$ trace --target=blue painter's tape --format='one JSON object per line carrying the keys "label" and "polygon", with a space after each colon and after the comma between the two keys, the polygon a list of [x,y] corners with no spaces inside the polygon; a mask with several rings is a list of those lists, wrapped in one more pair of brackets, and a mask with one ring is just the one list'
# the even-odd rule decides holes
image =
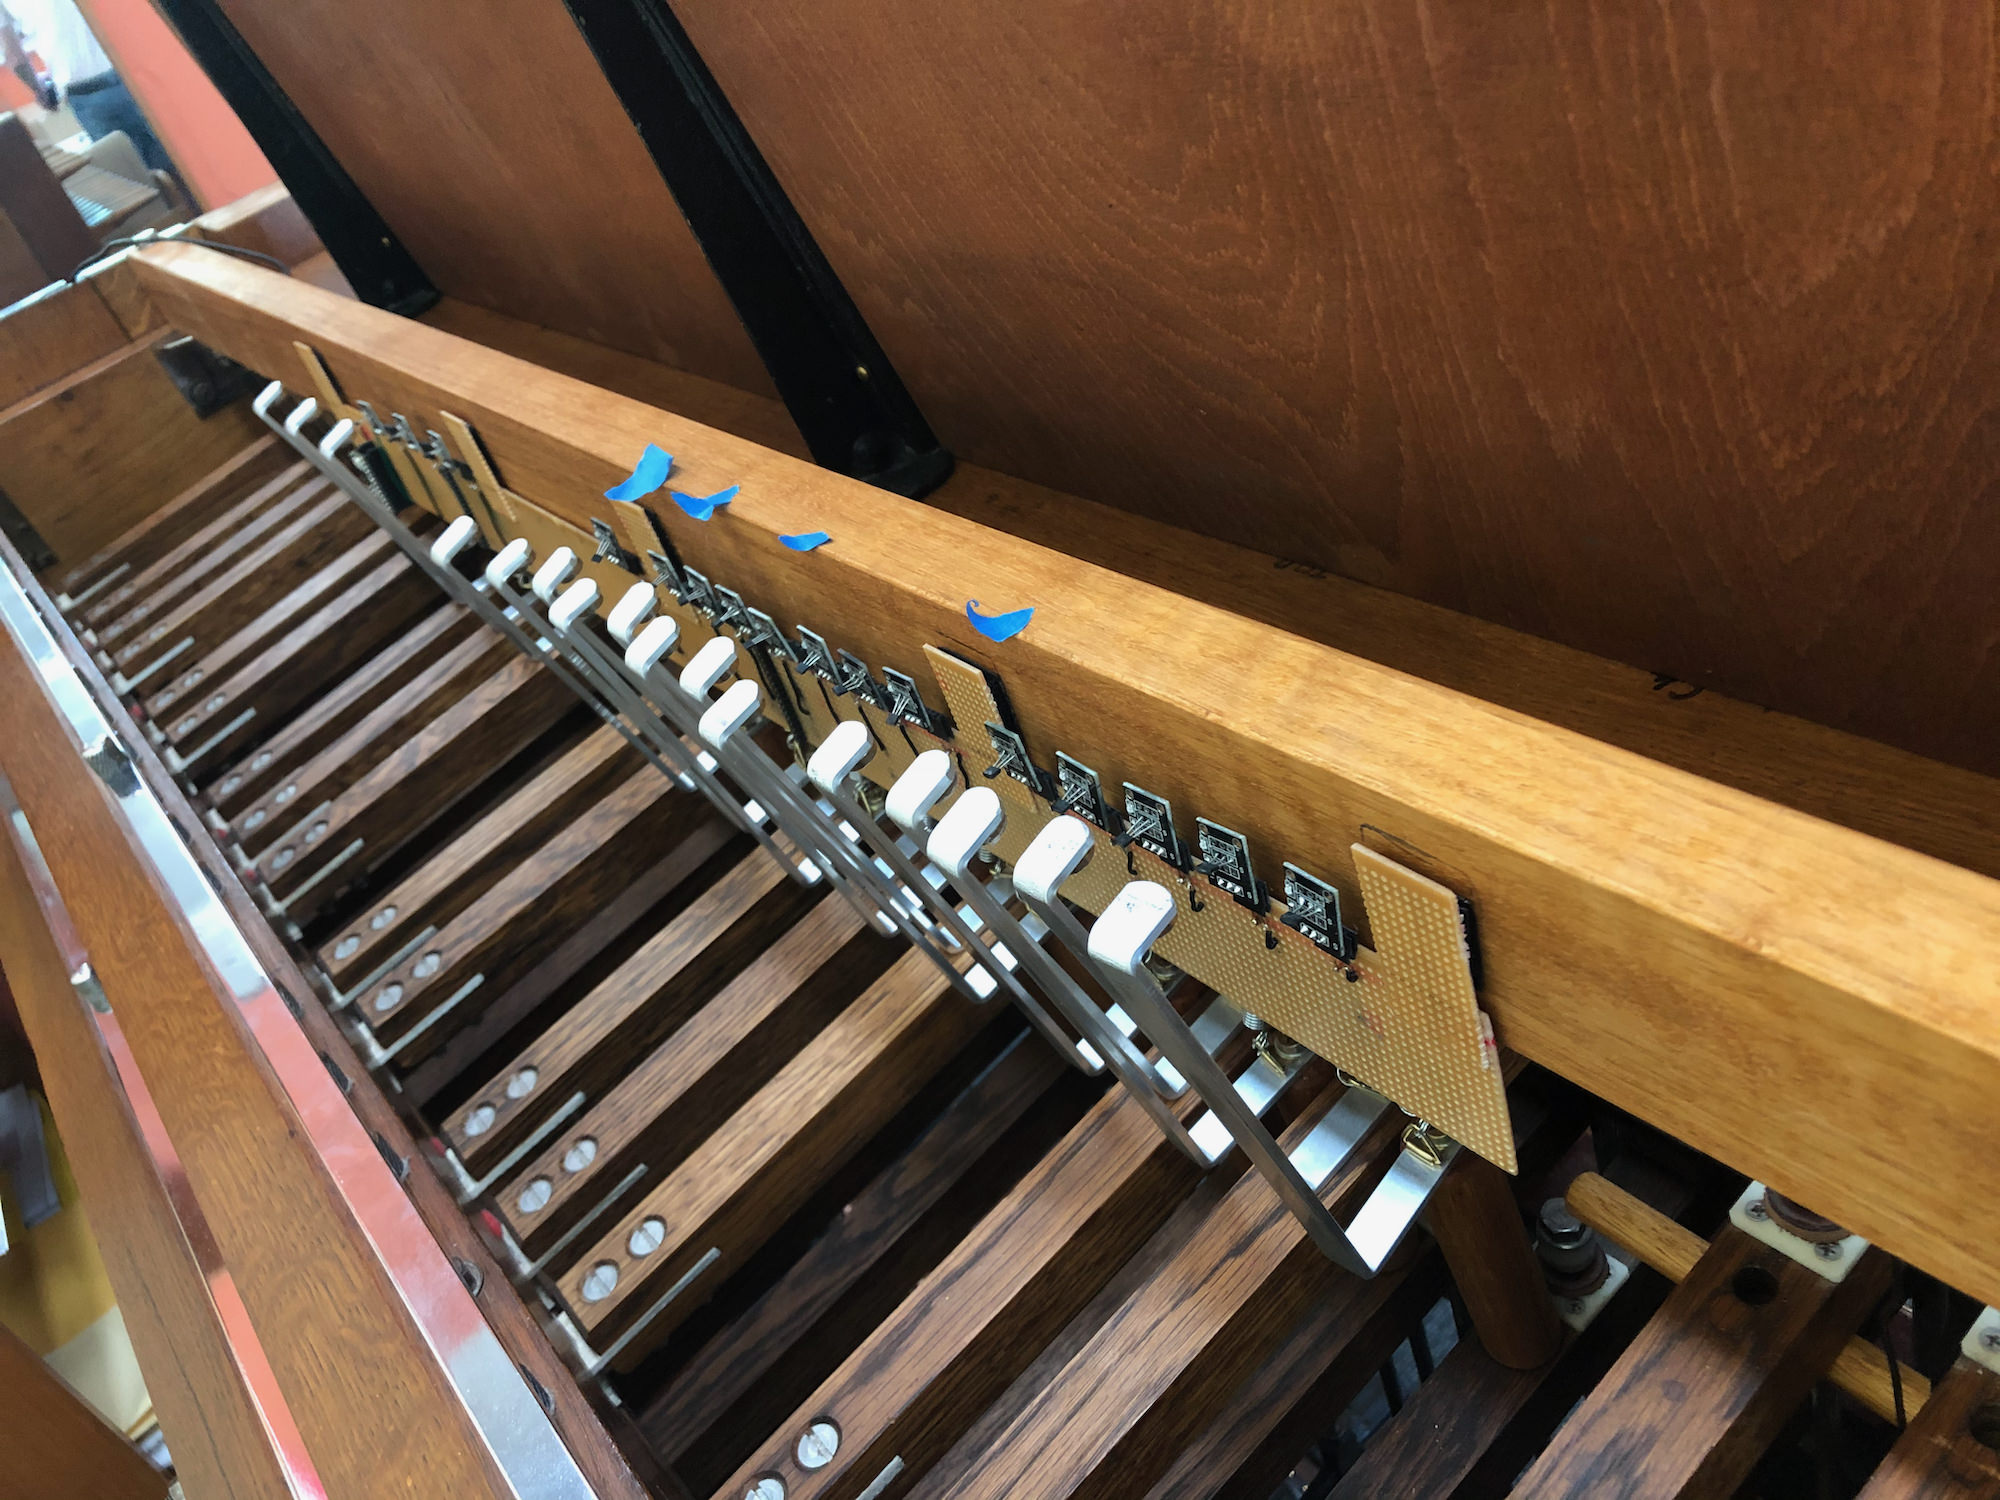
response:
{"label": "blue painter's tape", "polygon": [[1034,613],[1034,607],[1029,607],[999,614],[981,614],[978,600],[969,600],[966,605],[966,617],[981,634],[996,642],[1003,642],[1020,633],[1028,624]]}
{"label": "blue painter's tape", "polygon": [[672,498],[683,511],[697,521],[708,521],[718,508],[728,505],[737,495],[739,487],[732,485],[709,496],[699,497],[676,491],[671,492]]}
{"label": "blue painter's tape", "polygon": [[605,498],[618,501],[635,501],[658,490],[671,472],[672,457],[656,444],[648,444],[632,474],[618,485],[605,492]]}
{"label": "blue painter's tape", "polygon": [[785,546],[795,551],[808,552],[827,543],[832,538],[824,531],[815,531],[790,535],[781,535],[779,539]]}

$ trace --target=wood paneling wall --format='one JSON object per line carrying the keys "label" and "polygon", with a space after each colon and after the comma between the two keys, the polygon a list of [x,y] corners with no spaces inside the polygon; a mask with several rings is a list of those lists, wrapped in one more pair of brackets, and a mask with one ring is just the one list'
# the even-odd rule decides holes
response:
{"label": "wood paneling wall", "polygon": [[559,0],[486,0],[474,8],[438,0],[223,0],[222,8],[439,289],[472,303],[760,392],[773,389],[652,161]]}
{"label": "wood paneling wall", "polygon": [[1183,0],[1156,6],[933,5],[917,0],[676,0],[677,12],[944,442],[971,460],[1968,765],[2000,768],[2000,465],[1995,56],[1992,7],[1927,0],[1546,6]]}

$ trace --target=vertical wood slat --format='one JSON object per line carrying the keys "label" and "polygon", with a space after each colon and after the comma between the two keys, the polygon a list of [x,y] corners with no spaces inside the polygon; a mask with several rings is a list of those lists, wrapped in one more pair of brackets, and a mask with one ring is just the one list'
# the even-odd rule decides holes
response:
{"label": "vertical wood slat", "polygon": [[1930,1395],[1860,1493],[1856,1500],[1996,1500],[2000,1495],[2000,1411],[2000,1376],[1962,1357],[1933,1387]]}

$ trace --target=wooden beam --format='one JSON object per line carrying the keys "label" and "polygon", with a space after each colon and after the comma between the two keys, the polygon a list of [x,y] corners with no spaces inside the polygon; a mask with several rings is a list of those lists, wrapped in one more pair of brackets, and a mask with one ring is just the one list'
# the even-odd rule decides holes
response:
{"label": "wooden beam", "polygon": [[1629,1500],[1675,1500],[1732,1495],[1813,1384],[1826,1374],[1842,1346],[1887,1290],[1891,1265],[1872,1248],[1837,1285],[1727,1225],[1656,1315],[1518,1483],[1513,1494],[1521,1500],[1552,1500],[1601,1494],[1609,1484]]}
{"label": "wooden beam", "polygon": [[1962,1357],[1934,1387],[1930,1400],[1915,1415],[1856,1500],[2000,1500],[2000,1376]]}
{"label": "wooden beam", "polygon": [[[705,527],[667,507],[666,524],[686,557],[784,621],[802,620],[875,663],[923,674],[926,642],[992,665],[1005,677],[1035,753],[1071,752],[1113,781],[1129,778],[1249,835],[1263,862],[1291,858],[1356,891],[1330,854],[1366,834],[1475,902],[1486,962],[1485,1002],[1505,1044],[1978,1296],[2000,1300],[2000,1157],[1941,1161],[1924,1146],[1983,1114],[2000,1088],[2000,972],[1988,960],[2000,919],[2000,884],[806,466],[796,460],[193,247],[160,245],[138,252],[135,269],[169,321],[261,370],[294,369],[297,339],[318,350],[345,391],[428,420],[449,409],[472,423],[508,486],[576,527],[609,510],[598,497],[654,441],[676,453],[682,487],[699,494],[737,483],[737,501]],[[1025,634],[997,649],[966,622],[967,600],[1039,609]],[[828,530],[835,542],[803,557],[777,540],[802,528]]]}

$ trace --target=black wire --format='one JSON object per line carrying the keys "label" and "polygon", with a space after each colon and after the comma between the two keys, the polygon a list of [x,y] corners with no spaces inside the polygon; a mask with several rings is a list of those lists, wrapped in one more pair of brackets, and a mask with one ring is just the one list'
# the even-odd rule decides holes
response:
{"label": "black wire", "polygon": [[157,243],[196,245],[270,267],[289,277],[292,269],[275,256],[243,247],[199,238],[163,239],[157,236],[125,236],[107,241],[75,267],[65,279],[74,282],[84,270],[121,250],[142,244]]}

